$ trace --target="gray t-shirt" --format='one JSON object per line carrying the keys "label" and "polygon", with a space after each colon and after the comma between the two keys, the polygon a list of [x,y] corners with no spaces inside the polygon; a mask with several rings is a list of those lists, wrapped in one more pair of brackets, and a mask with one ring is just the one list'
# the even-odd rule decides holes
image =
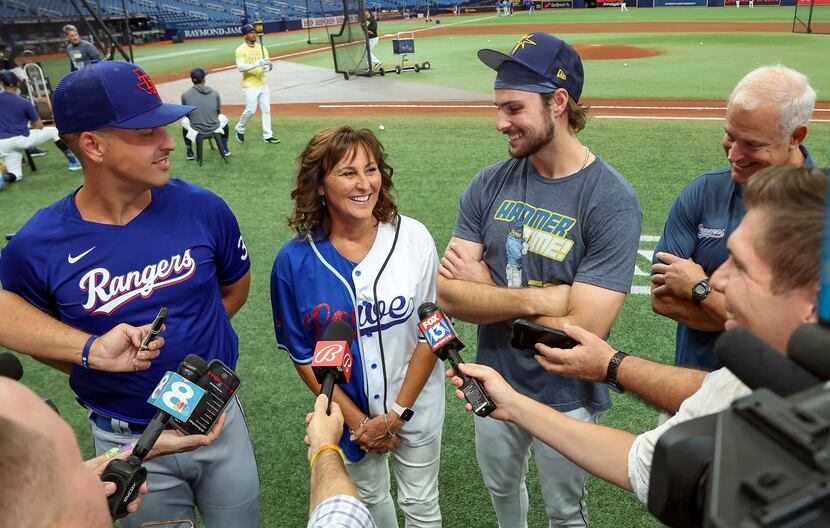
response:
{"label": "gray t-shirt", "polygon": [[201,133],[213,133],[219,128],[219,121],[218,116],[221,110],[221,102],[219,94],[208,86],[201,84],[195,85],[182,94],[181,99],[182,104],[195,106],[198,107],[188,115],[192,128]]}
{"label": "gray t-shirt", "polygon": [[[577,173],[563,178],[552,179],[541,176],[527,158],[505,160],[485,168],[476,175],[462,196],[454,236],[484,245],[485,260],[496,283],[503,286],[524,288],[580,282],[611,290],[627,293],[631,286],[642,223],[642,214],[636,193],[621,175],[598,157],[595,161]],[[550,375],[536,362],[531,352],[514,349],[510,344],[511,329],[502,323],[479,325],[477,362],[494,367],[519,392],[565,412],[582,407],[597,411],[611,407],[607,386]]]}
{"label": "gray t-shirt", "polygon": [[72,67],[73,71],[82,69],[90,64],[93,60],[101,60],[100,54],[93,44],[83,40],[80,40],[78,44],[73,44],[69,43],[66,48]]}

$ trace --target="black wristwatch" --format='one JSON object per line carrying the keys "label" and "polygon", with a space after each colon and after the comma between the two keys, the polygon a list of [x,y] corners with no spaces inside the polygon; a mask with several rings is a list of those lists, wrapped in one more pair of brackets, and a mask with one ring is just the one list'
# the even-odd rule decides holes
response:
{"label": "black wristwatch", "polygon": [[398,414],[402,421],[407,422],[413,417],[414,413],[413,409],[403,407],[395,402],[393,402],[391,410]]}
{"label": "black wristwatch", "polygon": [[618,384],[617,375],[619,366],[623,359],[629,355],[621,351],[617,351],[612,357],[608,365],[605,383],[616,392],[623,393],[626,391]]}
{"label": "black wristwatch", "polygon": [[697,306],[711,293],[711,287],[709,279],[705,278],[696,283],[692,288],[692,299]]}

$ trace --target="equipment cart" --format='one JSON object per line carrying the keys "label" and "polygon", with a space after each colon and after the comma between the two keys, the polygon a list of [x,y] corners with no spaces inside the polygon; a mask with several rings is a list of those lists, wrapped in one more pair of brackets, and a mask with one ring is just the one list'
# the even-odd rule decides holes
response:
{"label": "equipment cart", "polygon": [[[414,56],[415,51],[414,36],[414,32],[399,32],[396,39],[392,40],[394,54],[400,55],[400,63],[395,68],[395,73],[399,74],[403,71],[413,71],[417,72],[430,69],[431,65],[427,60],[420,64],[415,61]],[[411,65],[405,64],[411,60]],[[408,58],[411,54],[412,59]]]}

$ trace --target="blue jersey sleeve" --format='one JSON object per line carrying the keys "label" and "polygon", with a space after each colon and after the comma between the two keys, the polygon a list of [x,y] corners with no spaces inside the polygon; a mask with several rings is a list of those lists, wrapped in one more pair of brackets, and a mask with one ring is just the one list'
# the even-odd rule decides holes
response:
{"label": "blue jersey sleeve", "polygon": [[210,235],[215,242],[217,276],[220,285],[227,285],[235,283],[245,275],[250,268],[250,257],[239,227],[237,220],[228,205],[219,196],[213,195],[213,207],[209,208],[207,217],[211,226]]}
{"label": "blue jersey sleeve", "polygon": [[40,260],[50,251],[47,247],[37,249],[27,246],[23,236],[19,234],[12,238],[0,254],[0,281],[4,289],[17,294],[31,304],[43,311],[57,317],[58,312],[56,304],[45,280],[44,260]]}
{"label": "blue jersey sleeve", "polygon": [[310,340],[309,334],[304,330],[295,294],[291,258],[284,247],[277,255],[271,274],[271,301],[275,333],[278,348],[288,353],[293,362],[300,365],[307,365],[311,363],[314,345]]}
{"label": "blue jersey sleeve", "polygon": [[29,122],[33,122],[37,121],[41,119],[34,105],[30,101],[25,101],[25,110],[26,116]]}
{"label": "blue jersey sleeve", "polygon": [[482,219],[484,205],[481,198],[482,190],[482,174],[480,171],[473,179],[461,196],[455,229],[454,228],[453,236],[476,243],[483,244],[482,230],[483,218]]}
{"label": "blue jersey sleeve", "polygon": [[657,263],[656,253],[665,252],[686,259],[691,258],[697,245],[697,221],[696,214],[699,209],[694,202],[697,195],[697,185],[695,180],[682,190],[673,203],[671,207],[661,236],[654,251],[653,263]]}

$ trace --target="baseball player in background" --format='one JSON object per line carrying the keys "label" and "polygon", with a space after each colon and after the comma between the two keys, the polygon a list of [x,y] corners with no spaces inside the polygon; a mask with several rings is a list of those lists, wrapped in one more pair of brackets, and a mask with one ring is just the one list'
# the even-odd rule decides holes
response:
{"label": "baseball player in background", "polygon": [[52,141],[67,157],[69,171],[81,170],[81,165],[74,155],[60,139],[56,127],[45,127],[34,105],[27,99],[16,93],[21,80],[11,71],[3,69],[0,73],[0,109],[0,158],[5,164],[6,168],[0,171],[0,190],[6,184],[21,180],[23,176],[22,164],[23,154],[27,149]]}
{"label": "baseball player in background", "polygon": [[[83,187],[35,214],[0,253],[0,281],[3,287],[67,324],[92,335],[84,345],[83,357],[101,334],[120,322],[151,322],[162,306],[169,307],[165,351],[143,372],[110,373],[70,364],[53,364],[69,372],[69,383],[79,402],[88,409],[95,450],[100,455],[111,448],[135,442],[156,411],[146,400],[166,371],[175,371],[186,354],[195,353],[207,361],[218,359],[235,369],[238,357],[238,340],[229,320],[246,302],[250,281],[250,260],[234,215],[222,199],[197,185],[169,178],[170,153],[176,147],[165,127],[192,111],[193,107],[162,103],[152,79],[134,63],[111,61],[94,63],[63,78],[54,91],[54,117],[62,138],[80,159],[84,173]],[[125,528],[134,528],[143,522],[176,519],[196,520],[196,504],[206,527],[259,527],[259,480],[251,441],[240,403],[235,399],[228,403],[226,423],[218,440],[197,452],[164,456],[145,463],[151,490],[140,509],[120,521]]]}
{"label": "baseball player in background", "polygon": [[372,70],[377,70],[382,66],[382,61],[375,56],[373,51],[379,41],[377,22],[375,14],[367,8],[364,13],[366,28],[366,32],[369,39],[369,56]]}
{"label": "baseball player in background", "polygon": [[438,498],[438,478],[444,407],[443,370],[427,343],[419,337],[417,306],[434,300],[438,256],[431,235],[421,222],[398,214],[392,195],[392,170],[378,139],[369,131],[342,127],[319,132],[302,151],[296,189],[291,193],[296,205],[288,223],[299,235],[284,245],[277,255],[271,274],[271,294],[278,347],[287,352],[304,382],[316,395],[321,390],[310,365],[316,344],[332,321],[343,320],[355,329],[351,377],[348,383],[336,386],[332,397],[342,410],[348,430],[339,441],[348,461],[347,470],[379,528],[397,528],[397,517],[390,490],[389,459],[391,455],[398,488],[398,501],[409,527],[441,527],[442,521]]}
{"label": "baseball player in background", "polygon": [[[551,377],[531,354],[512,348],[510,322],[523,317],[561,330],[567,321],[589,326],[598,335],[607,336],[631,286],[643,215],[635,192],[621,175],[581,143],[576,134],[586,125],[587,108],[578,103],[583,88],[583,66],[574,48],[547,33],[533,32],[523,36],[507,54],[485,49],[478,52],[480,60],[497,71],[494,102],[498,108],[497,127],[506,137],[511,158],[480,170],[462,195],[455,230],[439,268],[438,288],[440,305],[451,315],[479,325],[476,361],[495,368],[517,391],[583,422],[595,423],[600,413],[611,406],[607,385]],[[516,424],[475,417],[477,459],[501,528],[527,527],[528,496],[525,481],[532,444],[550,526],[588,526],[584,471]]]}
{"label": "baseball player in background", "polygon": [[247,102],[243,113],[235,128],[235,137],[238,142],[244,142],[247,124],[256,111],[258,105],[261,109],[262,119],[263,141],[269,144],[281,143],[279,139],[274,137],[271,126],[270,101],[270,96],[266,73],[271,71],[272,67],[267,50],[261,44],[257,46],[257,34],[255,28],[252,24],[246,24],[241,28],[245,42],[239,46],[235,52],[236,67],[242,73],[241,86]]}

